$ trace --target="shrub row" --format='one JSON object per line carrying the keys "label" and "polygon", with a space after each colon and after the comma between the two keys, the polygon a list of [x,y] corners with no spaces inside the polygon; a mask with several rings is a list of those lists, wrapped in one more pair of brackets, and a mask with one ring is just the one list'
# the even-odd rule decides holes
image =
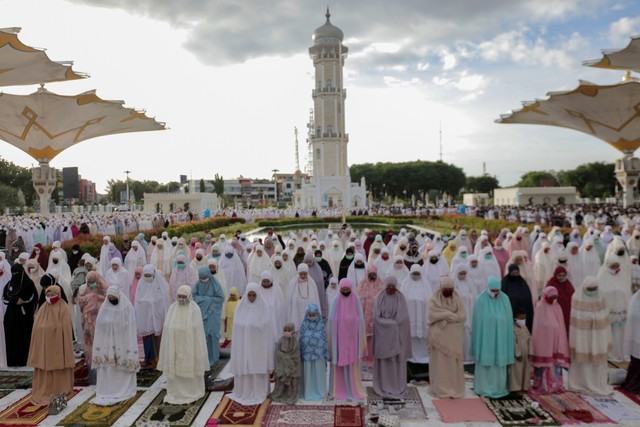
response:
{"label": "shrub row", "polygon": [[[256,219],[256,224],[261,227],[272,227],[294,225],[299,225],[323,223],[343,223],[343,217],[305,217],[303,218],[264,219]],[[346,223],[350,224],[367,223],[392,224],[413,224],[416,218],[415,216],[398,216],[350,216],[346,217]]]}

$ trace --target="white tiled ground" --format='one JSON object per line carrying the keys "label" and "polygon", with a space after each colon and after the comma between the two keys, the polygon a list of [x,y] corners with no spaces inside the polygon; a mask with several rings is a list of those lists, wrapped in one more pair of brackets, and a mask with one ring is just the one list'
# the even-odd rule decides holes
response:
{"label": "white tiled ground", "polygon": [[[433,404],[433,398],[429,395],[427,386],[419,386],[418,389],[428,416],[428,421],[402,422],[402,426],[465,427],[500,427],[500,423],[446,423],[442,422]],[[130,426],[142,413],[163,388],[164,382],[161,376],[113,426],[120,427]],[[95,392],[93,386],[83,388],[81,392],[69,401],[68,407],[57,416],[48,416],[39,426],[54,426],[90,397]],[[197,427],[203,427],[221,399],[223,394],[222,392],[211,393],[192,426]],[[16,390],[0,400],[0,411],[9,406],[28,394],[29,390]],[[613,396],[620,402],[640,413],[640,407],[623,395],[616,392]],[[622,422],[617,425],[628,427],[640,427],[640,420]],[[467,380],[465,397],[476,397],[475,393],[471,390],[472,382]],[[219,376],[219,378],[231,378],[228,363]],[[337,402],[311,402],[299,401],[300,404],[320,404],[333,405]],[[611,424],[583,424],[594,427],[611,427]],[[365,386],[372,383],[364,382]]]}

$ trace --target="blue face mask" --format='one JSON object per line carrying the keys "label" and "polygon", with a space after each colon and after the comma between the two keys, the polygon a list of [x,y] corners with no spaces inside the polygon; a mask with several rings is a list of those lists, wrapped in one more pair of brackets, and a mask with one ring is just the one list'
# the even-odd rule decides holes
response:
{"label": "blue face mask", "polygon": [[220,258],[221,256],[221,254],[219,253],[217,254],[212,254],[212,257],[215,258]]}
{"label": "blue face mask", "polygon": [[320,262],[322,261],[322,257],[314,257],[315,261],[319,263]]}
{"label": "blue face mask", "polygon": [[186,265],[181,263],[177,263],[177,268],[180,269],[184,269]]}
{"label": "blue face mask", "polygon": [[594,297],[598,296],[598,289],[591,291],[586,290],[584,291],[585,295],[589,296],[590,297]]}
{"label": "blue face mask", "polygon": [[225,256],[226,258],[231,259],[233,257],[233,253],[226,253]]}

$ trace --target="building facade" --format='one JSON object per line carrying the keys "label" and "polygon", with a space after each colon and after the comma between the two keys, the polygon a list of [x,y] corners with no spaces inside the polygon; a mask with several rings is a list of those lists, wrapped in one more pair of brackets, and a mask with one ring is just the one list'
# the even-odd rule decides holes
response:
{"label": "building facade", "polygon": [[494,189],[494,206],[514,206],[543,205],[574,204],[577,202],[577,192],[576,187],[514,187],[510,188]]}
{"label": "building facade", "polygon": [[301,188],[294,193],[294,205],[299,208],[344,207],[364,207],[366,203],[366,188],[364,179],[359,183],[351,183],[347,155],[347,147],[349,140],[345,124],[345,108],[346,90],[343,83],[343,69],[348,50],[342,43],[344,36],[342,30],[331,24],[329,10],[327,9],[325,24],[314,31],[312,38],[314,43],[308,50],[315,69],[315,87],[312,91],[313,107],[312,119],[308,125],[309,130],[308,137],[312,155],[312,178],[302,183]]}

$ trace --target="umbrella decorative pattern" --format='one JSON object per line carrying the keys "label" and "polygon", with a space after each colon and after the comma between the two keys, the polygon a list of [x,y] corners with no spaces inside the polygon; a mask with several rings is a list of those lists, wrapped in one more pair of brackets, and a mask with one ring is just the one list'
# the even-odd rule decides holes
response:
{"label": "umbrella decorative pattern", "polygon": [[569,91],[551,92],[547,93],[548,99],[522,103],[524,107],[502,116],[495,122],[502,123],[537,124],[562,127],[576,130],[591,135],[608,143],[625,154],[633,153],[640,145],[640,82],[633,79],[629,79],[620,83],[611,85],[597,85],[589,82],[581,81],[577,88]]}
{"label": "umbrella decorative pattern", "polygon": [[602,51],[603,55],[601,59],[585,61],[583,64],[591,67],[621,70],[631,70],[636,72],[640,72],[640,36],[634,36],[626,47],[618,50],[612,49]]}
{"label": "umbrella decorative pattern", "polygon": [[44,51],[24,44],[16,37],[21,28],[5,28],[0,30],[0,86],[27,85],[79,79],[89,77],[85,74],[72,71],[72,62],[57,62],[50,60]]}
{"label": "umbrella decorative pattern", "polygon": [[27,153],[40,162],[49,162],[59,153],[79,142],[99,136],[133,132],[166,129],[164,124],[146,116],[145,112],[123,107],[124,101],[112,101],[100,99],[93,90],[73,96],[58,95],[42,87],[30,95],[16,95],[0,93],[0,139],[4,140]]}

